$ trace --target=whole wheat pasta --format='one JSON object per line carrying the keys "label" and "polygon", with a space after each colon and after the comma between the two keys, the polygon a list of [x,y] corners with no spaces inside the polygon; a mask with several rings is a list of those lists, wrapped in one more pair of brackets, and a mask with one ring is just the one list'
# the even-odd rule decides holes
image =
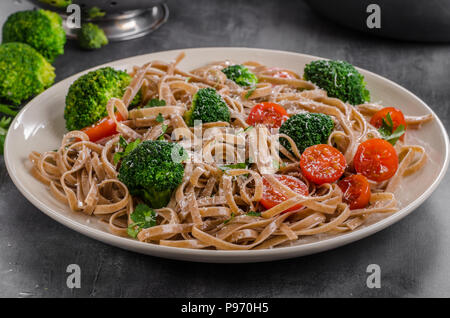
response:
{"label": "whole wheat pasta", "polygon": [[[423,146],[407,145],[400,140],[396,146],[400,164],[395,175],[388,182],[371,182],[372,194],[367,208],[351,210],[344,201],[342,192],[337,184],[314,185],[303,176],[299,164],[301,154],[292,138],[261,126],[258,130],[250,129],[246,119],[252,107],[263,101],[277,102],[291,115],[304,112],[329,114],[336,123],[327,143],[337,148],[345,156],[348,166],[345,174],[353,173],[352,161],[359,144],[368,139],[381,137],[378,130],[369,123],[369,118],[384,106],[369,103],[353,106],[328,96],[326,92],[291,70],[267,67],[252,61],[244,63],[260,80],[253,89],[237,86],[220,71],[231,63],[227,61],[214,62],[189,72],[178,69],[183,53],[174,62],[152,61],[140,67],[135,66],[130,74],[133,78],[123,97],[110,99],[106,107],[109,117],[117,124],[117,134],[94,144],[83,131],[73,131],[66,134],[57,150],[40,153],[34,151],[28,156],[33,165],[31,173],[48,187],[55,199],[67,204],[72,211],[106,219],[112,234],[127,237],[127,228],[132,222],[130,215],[141,200],[131,195],[125,185],[118,178],[118,164],[112,159],[119,150],[119,135],[130,141],[163,139],[181,144],[190,154],[200,152],[204,160],[200,162],[186,162],[184,179],[175,191],[167,207],[155,210],[157,225],[139,231],[137,239],[144,242],[180,248],[238,250],[271,248],[293,244],[305,236],[341,233],[358,229],[374,214],[397,212],[399,207],[394,194],[402,178],[421,169],[427,161]],[[214,87],[223,98],[231,113],[231,123],[218,122],[204,124],[201,128],[204,135],[199,145],[192,142],[196,129],[187,126],[182,117],[191,104],[193,96],[198,90],[207,87]],[[309,195],[300,195],[264,171],[276,161],[275,174],[293,176],[303,181],[309,189]],[[287,200],[269,209],[263,209],[260,202],[264,194],[263,178],[269,182],[274,191],[283,195]],[[166,106],[129,109],[129,104],[141,88],[143,104],[154,98],[166,100]],[[418,116],[406,116],[407,125],[416,128],[432,119],[430,115]],[[235,162],[251,162],[247,165],[222,169],[216,158],[234,158]],[[285,138],[291,146],[291,152],[281,146],[279,152],[274,148],[279,138]],[[286,79],[275,75],[280,71],[290,75]],[[118,121],[115,115],[117,111],[127,120]],[[158,116],[163,116],[164,122],[157,121]],[[239,149],[246,150],[243,156]],[[292,209],[300,204],[302,208]]]}

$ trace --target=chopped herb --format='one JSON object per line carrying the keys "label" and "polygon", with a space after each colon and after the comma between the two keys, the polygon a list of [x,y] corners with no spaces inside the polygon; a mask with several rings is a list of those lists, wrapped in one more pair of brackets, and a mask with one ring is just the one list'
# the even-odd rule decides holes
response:
{"label": "chopped herb", "polygon": [[248,99],[253,93],[256,89],[256,86],[252,86],[248,91],[245,96],[246,99]]}
{"label": "chopped herb", "polygon": [[243,132],[246,132],[254,128],[253,126],[249,126],[243,130],[245,131]]}
{"label": "chopped herb", "polygon": [[280,163],[276,160],[274,159],[272,162],[273,168],[277,170],[281,169],[280,168]]}
{"label": "chopped herb", "polygon": [[401,124],[394,131],[394,124],[391,117],[390,112],[388,112],[385,118],[382,118],[382,125],[378,130],[380,133],[383,139],[394,145],[398,140],[405,132],[405,126]]}
{"label": "chopped herb", "polygon": [[249,216],[259,217],[261,216],[261,212],[250,211],[246,214]]}
{"label": "chopped herb", "polygon": [[230,221],[234,219],[235,215],[233,211],[231,214],[231,217],[223,222],[225,223],[223,224],[226,224],[230,222]]}
{"label": "chopped herb", "polygon": [[149,101],[145,107],[145,108],[152,107],[166,106],[166,102],[165,100],[161,100],[157,99],[154,98]]}
{"label": "chopped herb", "polygon": [[125,149],[128,144],[126,140],[125,140],[123,136],[120,136],[119,139],[119,143],[120,147],[124,148]]}
{"label": "chopped herb", "polygon": [[156,120],[158,123],[162,123],[164,122],[164,118],[162,114],[160,112],[156,118]]}
{"label": "chopped herb", "polygon": [[161,130],[162,128],[162,133],[158,138],[158,140],[164,140],[164,136],[167,130],[168,126],[166,124],[162,124]]}
{"label": "chopped herb", "polygon": [[4,144],[6,137],[7,132],[11,122],[12,118],[4,117],[2,117],[0,121],[0,155],[3,155],[4,149]]}
{"label": "chopped herb", "polygon": [[145,204],[138,204],[135,209],[133,213],[131,213],[130,217],[133,223],[128,226],[127,232],[130,237],[136,238],[139,232],[143,229],[151,227],[156,225],[156,212]]}
{"label": "chopped herb", "polygon": [[128,143],[127,142],[121,135],[119,138],[119,146],[124,150],[121,152],[116,152],[113,157],[113,161],[116,165],[121,159],[127,155],[133,150],[134,150],[141,141],[140,139],[136,139],[135,141]]}
{"label": "chopped herb", "polygon": [[223,170],[221,171],[226,171],[232,169],[247,169],[248,167],[247,163],[243,162],[244,163],[239,163],[226,165],[220,166],[219,169]]}

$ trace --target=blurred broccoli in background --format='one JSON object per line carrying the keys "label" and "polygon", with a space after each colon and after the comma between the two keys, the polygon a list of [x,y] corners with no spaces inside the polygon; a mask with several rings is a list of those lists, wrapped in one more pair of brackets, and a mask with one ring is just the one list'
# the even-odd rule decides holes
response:
{"label": "blurred broccoli in background", "polygon": [[199,119],[202,123],[217,122],[219,121],[224,122],[230,122],[230,111],[226,103],[214,88],[202,88],[197,91],[193,98],[191,108],[185,112],[184,117],[185,121],[188,126],[194,126],[194,122]]}
{"label": "blurred broccoli in background", "polygon": [[1,117],[0,122],[0,155],[3,155],[4,151],[4,144],[6,137],[7,132],[11,122],[12,118],[8,117]]}
{"label": "blurred broccoli in background", "polygon": [[72,0],[38,0],[41,2],[52,6],[58,8],[65,8],[72,3]]}
{"label": "blurred broccoli in background", "polygon": [[232,65],[222,70],[222,71],[227,77],[229,79],[233,81],[240,86],[254,86],[257,84],[258,80],[255,74],[254,74],[246,67],[242,65]]}
{"label": "blurred broccoli in background", "polygon": [[108,44],[108,40],[104,32],[101,28],[96,25],[92,23],[87,23],[82,25],[77,34],[78,40],[79,45],[84,49],[91,50],[98,49],[107,44]]}
{"label": "blurred broccoli in background", "polygon": [[3,43],[16,42],[26,43],[35,49],[40,53],[51,63],[58,56],[64,53],[64,47],[66,40],[65,32],[62,26],[62,18],[56,13],[40,9],[42,10],[19,11],[9,16],[3,27],[2,33],[3,39]]}
{"label": "blurred broccoli in background", "polygon": [[40,93],[53,83],[55,77],[54,68],[49,64],[45,58],[34,49],[28,45],[23,43],[15,43],[13,42],[0,45],[0,99],[5,100],[17,105],[29,98]]}
{"label": "blurred broccoli in background", "polygon": [[[64,113],[64,117],[66,121],[66,128],[69,130],[79,130],[95,123],[99,120],[107,116],[106,104],[112,97],[121,98],[126,88],[129,84],[131,80],[130,75],[124,71],[116,70],[110,67],[105,67],[90,72],[83,75],[73,82],[69,89],[66,98],[66,104]],[[130,106],[136,106],[140,100],[141,95],[139,92]]]}
{"label": "blurred broccoli in background", "polygon": [[314,61],[306,65],[304,71],[304,79],[312,82],[326,91],[329,97],[335,97],[345,102],[355,105],[370,101],[370,92],[365,87],[364,77],[358,72],[354,66],[344,61],[322,60]]}
{"label": "blurred broccoli in background", "polygon": [[102,10],[96,6],[90,7],[87,13],[89,19],[94,19],[105,16],[106,12]]}
{"label": "blurred broccoli in background", "polygon": [[4,151],[4,144],[9,126],[10,126],[12,119],[17,113],[17,111],[13,109],[13,107],[8,105],[2,104],[0,104],[0,115],[0,155],[3,155]]}

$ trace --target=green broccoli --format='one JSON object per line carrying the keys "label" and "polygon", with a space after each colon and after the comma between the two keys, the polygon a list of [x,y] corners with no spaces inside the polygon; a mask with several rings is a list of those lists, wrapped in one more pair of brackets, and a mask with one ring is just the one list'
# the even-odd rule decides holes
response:
{"label": "green broccoli", "polygon": [[41,2],[57,8],[65,8],[72,3],[72,0],[38,0]]}
{"label": "green broccoli", "polygon": [[62,19],[57,13],[41,9],[34,11],[23,11],[17,12],[9,16],[3,27],[3,43],[16,42],[26,43],[41,53],[51,64],[55,57],[64,53],[64,47],[66,40],[65,32],[62,26]]}
{"label": "green broccoli", "polygon": [[[292,116],[286,121],[282,125],[279,130],[280,134],[285,134],[292,138],[301,153],[308,147],[318,144],[326,144],[329,137],[334,128],[334,123],[331,117],[325,114],[317,113],[300,113]],[[292,150],[290,144],[287,139],[281,137],[280,144],[289,150]]]}
{"label": "green broccoli", "polygon": [[222,70],[222,71],[227,77],[229,79],[233,81],[240,86],[251,86],[249,87],[255,86],[258,81],[257,77],[249,70],[245,66],[241,65],[232,65]]}
{"label": "green broccoli", "polygon": [[194,120],[201,120],[203,123],[216,122],[220,121],[225,122],[230,122],[230,111],[227,105],[220,95],[212,88],[202,88],[197,91],[193,98],[191,108],[184,114],[184,118],[188,126],[194,126]]}
{"label": "green broccoli", "polygon": [[160,208],[167,205],[173,192],[183,180],[184,172],[184,167],[181,161],[185,158],[187,154],[183,148],[177,144],[158,140],[147,140],[139,144],[127,155],[123,159],[119,171],[118,177],[127,187],[132,195],[136,195],[140,197],[153,208]]}
{"label": "green broccoli", "polygon": [[[127,86],[129,85],[131,78],[126,72],[114,69],[110,67],[105,67],[90,72],[79,77],[70,87],[66,97],[66,104],[64,113],[64,117],[66,121],[66,128],[69,130],[79,130],[95,123],[99,120],[107,116],[106,104],[112,97],[121,98]],[[131,106],[137,105],[140,100],[140,92],[132,102]]]}
{"label": "green broccoli", "polygon": [[49,64],[45,58],[34,49],[28,45],[23,43],[15,43],[13,42],[0,45],[0,98],[8,101],[16,105],[29,98],[40,93],[52,84],[55,78],[54,68]]}
{"label": "green broccoli", "polygon": [[107,44],[108,44],[108,40],[103,30],[96,25],[92,23],[87,23],[82,25],[78,32],[77,36],[78,42],[81,48],[89,50],[98,49]]}
{"label": "green broccoli", "polygon": [[361,104],[367,101],[370,101],[370,92],[365,87],[364,77],[356,70],[354,66],[345,61],[319,60],[318,61],[314,61],[306,65],[304,71],[304,79],[310,81],[327,91],[328,96],[338,98],[353,105]]}
{"label": "green broccoli", "polygon": [[103,17],[105,16],[106,12],[102,10],[98,7],[96,6],[92,6],[94,7],[89,8],[87,12],[87,15],[89,19],[94,19],[98,18]]}

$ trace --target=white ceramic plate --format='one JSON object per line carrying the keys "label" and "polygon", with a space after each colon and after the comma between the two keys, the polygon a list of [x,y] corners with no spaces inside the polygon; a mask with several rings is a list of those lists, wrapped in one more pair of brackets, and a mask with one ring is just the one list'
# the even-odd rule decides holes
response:
{"label": "white ceramic plate", "polygon": [[[106,227],[95,218],[72,212],[63,204],[52,197],[48,189],[29,174],[28,154],[33,150],[45,151],[57,148],[65,131],[65,123],[63,117],[65,95],[71,83],[83,73],[77,74],[58,83],[35,98],[23,109],[13,122],[6,140],[5,151],[5,160],[8,171],[15,185],[28,200],[47,215],[66,226],[90,237],[121,248],[150,255],[174,259],[205,262],[254,262],[290,258],[319,252],[337,247],[360,239],[377,232],[398,221],[419,206],[435,189],[444,175],[449,161],[449,143],[447,134],[441,122],[427,105],[412,93],[385,78],[364,70],[360,70],[365,77],[374,101],[382,101],[384,105],[396,106],[409,115],[421,115],[432,113],[435,117],[433,122],[416,131],[408,131],[407,141],[419,143],[425,147],[429,156],[429,162],[423,170],[403,181],[410,185],[406,190],[395,193],[402,207],[398,212],[357,230],[338,236],[306,239],[293,246],[266,250],[244,251],[231,251],[197,250],[158,246],[112,235],[108,231]],[[229,59],[235,62],[243,62],[249,60],[258,61],[266,65],[284,67],[297,71],[302,74],[304,65],[317,57],[295,53],[247,48],[201,48],[183,50],[188,54],[178,67],[189,70],[212,61]],[[181,51],[177,50],[149,54],[125,59],[103,65],[121,69],[128,69],[134,65],[140,65],[155,59],[170,61]]]}

